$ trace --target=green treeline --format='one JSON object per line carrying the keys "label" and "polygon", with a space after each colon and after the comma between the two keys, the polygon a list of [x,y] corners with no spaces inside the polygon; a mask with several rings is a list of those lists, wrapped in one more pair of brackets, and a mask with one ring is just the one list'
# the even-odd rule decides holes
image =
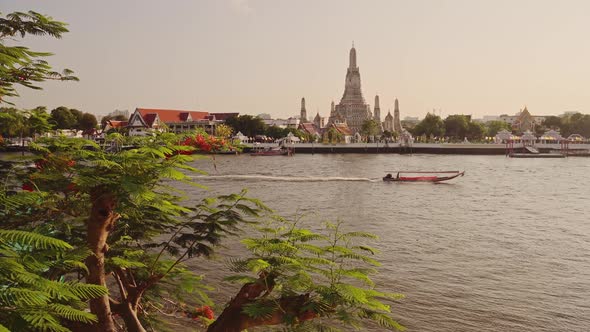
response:
{"label": "green treeline", "polygon": [[[416,137],[423,137],[426,139],[437,138],[439,139],[444,138],[449,141],[453,142],[462,141],[466,138],[471,141],[480,141],[487,137],[494,137],[499,131],[506,130],[519,135],[523,133],[514,130],[509,123],[497,120],[484,123],[473,121],[469,115],[450,115],[444,119],[434,114],[428,113],[425,118],[414,126],[406,124],[406,128]],[[575,113],[561,116],[549,116],[540,124],[534,127],[534,134],[538,137],[549,130],[558,130],[563,137],[567,137],[573,134],[579,134],[585,137],[590,137],[590,115],[584,115],[580,113]]]}
{"label": "green treeline", "polygon": [[[368,322],[389,329],[404,330],[391,316],[390,303],[401,298],[400,294],[380,291],[372,279],[380,263],[372,257],[377,250],[368,245],[377,237],[364,232],[346,231],[341,223],[324,223],[321,231],[311,231],[300,219],[290,220],[281,217],[261,202],[248,196],[245,190],[217,197],[207,197],[207,190],[195,189],[192,197],[178,188],[179,182],[199,189],[192,155],[199,147],[178,143],[195,138],[193,132],[182,136],[162,132],[148,137],[127,137],[114,132],[105,138],[104,147],[83,138],[39,138],[30,144],[30,153],[15,161],[0,161],[0,177],[4,181],[0,193],[0,331],[170,331],[180,324],[196,330],[235,332],[258,326],[272,326],[291,331],[330,331],[359,329]],[[18,97],[17,87],[39,89],[38,84],[46,80],[76,81],[71,70],[55,73],[44,59],[51,54],[6,45],[4,41],[22,38],[28,35],[59,37],[67,31],[65,24],[34,12],[17,12],[0,19],[0,102],[7,103],[5,97]],[[60,107],[48,114],[42,107],[32,110],[5,109],[0,120],[20,121],[15,134],[40,133],[56,127],[82,126],[86,121],[78,111]],[[206,265],[222,244],[239,239],[245,250],[241,258],[230,258],[224,280],[236,283],[230,303],[213,303],[207,294],[217,288],[208,283],[199,267]],[[199,262],[190,270],[187,265],[190,260]],[[219,129],[226,136],[229,128]]]}
{"label": "green treeline", "polygon": [[76,109],[71,109],[61,106],[48,112],[46,108],[41,106],[30,110],[20,110],[13,107],[4,107],[0,108],[0,135],[7,138],[16,137],[31,137],[37,135],[41,135],[56,129],[70,129],[81,130],[86,132],[97,128],[97,118],[92,114],[88,113],[84,113]]}

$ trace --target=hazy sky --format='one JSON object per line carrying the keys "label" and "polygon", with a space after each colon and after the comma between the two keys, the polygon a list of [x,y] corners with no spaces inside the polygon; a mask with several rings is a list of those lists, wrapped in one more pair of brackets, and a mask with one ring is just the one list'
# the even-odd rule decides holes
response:
{"label": "hazy sky", "polygon": [[513,114],[526,105],[533,115],[561,114],[565,111],[590,112],[590,1],[500,0],[386,0],[380,1],[308,0],[114,1],[61,1],[1,0],[0,9],[4,15],[13,11],[34,10],[69,24],[70,32],[60,40],[45,38],[27,38],[21,43],[35,50],[55,52],[50,62],[57,69],[69,68],[74,70],[81,82],[48,82],[42,92],[19,89],[22,98],[12,100],[24,108],[45,105],[51,108],[62,105],[101,115],[117,109],[133,110],[137,107],[197,110],[251,114],[268,113],[277,118],[298,115],[301,97],[306,97],[308,114],[328,116],[332,99],[338,104],[343,92],[349,50],[354,40],[365,100],[372,106],[375,94],[379,94],[383,118],[398,97],[402,116],[422,116],[435,109],[443,115],[456,114],[488,115]]}

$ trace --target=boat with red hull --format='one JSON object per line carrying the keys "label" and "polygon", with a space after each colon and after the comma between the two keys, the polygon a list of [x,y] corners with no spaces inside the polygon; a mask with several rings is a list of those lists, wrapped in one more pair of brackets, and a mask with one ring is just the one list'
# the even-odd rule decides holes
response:
{"label": "boat with red hull", "polygon": [[451,180],[460,176],[464,176],[464,171],[430,171],[432,172],[424,171],[401,171],[396,174],[395,178],[390,172],[384,178],[383,176],[383,181],[388,182],[427,182],[436,183]]}

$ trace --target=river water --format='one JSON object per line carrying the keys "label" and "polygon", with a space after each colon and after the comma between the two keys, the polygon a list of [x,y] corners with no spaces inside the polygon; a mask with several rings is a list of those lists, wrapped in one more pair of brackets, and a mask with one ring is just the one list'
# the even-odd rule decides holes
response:
{"label": "river water", "polygon": [[[250,196],[259,198],[284,217],[308,212],[308,223],[319,224],[323,220],[343,220],[349,227],[378,234],[381,239],[373,245],[381,251],[376,257],[383,263],[376,279],[380,290],[403,293],[407,297],[392,304],[393,317],[412,331],[590,331],[590,206],[587,201],[590,193],[590,158],[547,159],[512,159],[501,156],[468,156],[357,154],[299,154],[292,157],[217,156],[214,162],[207,157],[193,164],[210,174],[197,180],[211,189],[205,193],[199,189],[191,189],[193,198],[248,189]],[[447,184],[383,183],[380,177],[397,170],[466,170],[466,175]],[[195,267],[204,272],[210,281],[226,273],[221,265],[209,269],[198,263]],[[237,286],[226,286],[221,283],[217,295],[232,296]],[[240,245],[227,242],[229,252],[240,252]]]}

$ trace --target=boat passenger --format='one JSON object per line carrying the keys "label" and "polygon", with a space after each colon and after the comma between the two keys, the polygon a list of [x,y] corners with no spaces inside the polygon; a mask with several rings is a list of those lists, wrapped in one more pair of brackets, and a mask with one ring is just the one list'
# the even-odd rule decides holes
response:
{"label": "boat passenger", "polygon": [[385,178],[390,179],[392,178],[392,174],[390,173],[388,173],[385,177]]}

